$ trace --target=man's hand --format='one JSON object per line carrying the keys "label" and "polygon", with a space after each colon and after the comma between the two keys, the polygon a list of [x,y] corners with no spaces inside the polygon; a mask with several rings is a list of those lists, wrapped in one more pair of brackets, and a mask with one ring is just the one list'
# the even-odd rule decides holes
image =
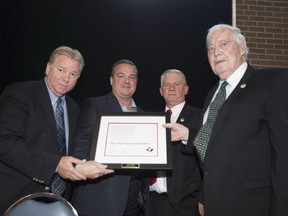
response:
{"label": "man's hand", "polygon": [[189,129],[181,124],[177,123],[168,123],[163,125],[164,128],[170,128],[171,130],[171,141],[188,141],[189,135]]}
{"label": "man's hand", "polygon": [[79,164],[78,163],[77,169],[79,172],[85,176],[90,179],[94,179],[107,174],[113,173],[114,171],[110,169],[107,169],[107,165],[102,164],[95,161],[86,161],[86,162]]}
{"label": "man's hand", "polygon": [[204,216],[205,215],[204,204],[203,204],[199,202],[198,204],[198,208],[199,210],[200,216]]}
{"label": "man's hand", "polygon": [[79,180],[86,180],[86,176],[82,174],[77,170],[75,169],[74,165],[82,163],[82,161],[76,158],[69,156],[62,156],[58,165],[58,169],[57,171],[60,176],[65,179],[74,180],[72,181]]}

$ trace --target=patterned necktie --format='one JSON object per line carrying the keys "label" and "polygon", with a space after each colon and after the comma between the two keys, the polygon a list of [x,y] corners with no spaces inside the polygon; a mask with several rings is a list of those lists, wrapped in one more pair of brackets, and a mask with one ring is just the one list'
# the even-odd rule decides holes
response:
{"label": "patterned necktie", "polygon": [[[57,101],[57,104],[55,112],[56,123],[57,131],[57,143],[58,155],[62,156],[66,155],[66,143],[65,130],[64,117],[63,104],[63,100],[59,97]],[[61,195],[64,193],[65,187],[65,181],[56,173],[53,178],[51,187],[51,191],[56,194]]]}
{"label": "patterned necktie", "polygon": [[215,98],[211,103],[210,105],[207,119],[205,123],[200,129],[197,134],[193,142],[193,143],[199,154],[202,160],[203,162],[204,160],[207,148],[212,132],[213,126],[218,114],[218,112],[220,108],[224,102],[226,98],[226,91],[225,87],[229,84],[225,81],[224,81],[221,86]]}
{"label": "patterned necktie", "polygon": [[[149,184],[150,186],[154,184],[155,182],[156,184],[157,178],[150,178],[149,180]],[[165,112],[171,115],[170,116],[172,115],[172,109],[171,111],[170,109]]]}
{"label": "patterned necktie", "polygon": [[58,149],[58,154],[61,156],[66,155],[66,143],[65,130],[64,117],[63,104],[63,100],[59,97],[57,101],[56,112],[57,133],[58,139],[57,145]]}

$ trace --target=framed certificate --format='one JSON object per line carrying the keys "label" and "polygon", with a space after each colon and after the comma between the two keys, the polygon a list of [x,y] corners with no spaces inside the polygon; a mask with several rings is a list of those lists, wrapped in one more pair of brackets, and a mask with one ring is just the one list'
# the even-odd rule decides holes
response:
{"label": "framed certificate", "polygon": [[171,136],[170,129],[166,129],[162,125],[169,122],[170,118],[167,113],[131,112],[122,112],[120,113],[98,113],[96,119],[96,124],[93,135],[90,157],[90,159],[108,165],[109,168],[114,169],[146,169],[151,170],[155,169],[160,170],[165,170],[172,169],[172,155]]}

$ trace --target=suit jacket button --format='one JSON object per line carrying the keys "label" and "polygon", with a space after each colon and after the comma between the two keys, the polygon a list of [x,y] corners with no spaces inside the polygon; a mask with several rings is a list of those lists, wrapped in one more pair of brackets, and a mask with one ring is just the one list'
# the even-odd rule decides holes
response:
{"label": "suit jacket button", "polygon": [[208,176],[208,172],[204,172],[204,176]]}
{"label": "suit jacket button", "polygon": [[50,187],[46,186],[45,189],[45,191],[50,191]]}

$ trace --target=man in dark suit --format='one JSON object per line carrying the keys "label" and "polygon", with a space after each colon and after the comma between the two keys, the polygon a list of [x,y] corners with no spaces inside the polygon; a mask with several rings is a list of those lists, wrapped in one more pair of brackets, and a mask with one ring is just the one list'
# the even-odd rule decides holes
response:
{"label": "man in dark suit", "polygon": [[[65,46],[61,46],[54,50],[51,55],[45,71],[46,76],[43,80],[12,84],[3,91],[0,101],[0,206],[0,215],[3,215],[7,208],[13,203],[22,197],[29,194],[37,192],[47,192],[51,191],[52,178],[57,175],[63,179],[76,180],[83,180],[89,177],[96,177],[105,173],[105,166],[92,162],[81,165],[78,172],[73,166],[82,162],[82,161],[73,157],[63,156],[58,155],[57,146],[57,130],[54,111],[57,99],[61,98],[64,103],[63,107],[66,132],[66,154],[68,153],[70,142],[74,136],[77,117],[79,113],[79,108],[75,101],[66,94],[74,87],[79,77],[84,66],[84,60],[80,52]],[[83,168],[90,170],[89,173],[83,172]],[[67,189],[65,195],[70,194]]]}
{"label": "man in dark suit", "polygon": [[[150,216],[157,216],[161,215],[170,216],[198,216],[198,194],[200,189],[202,178],[200,173],[200,169],[198,165],[198,159],[196,154],[189,155],[181,152],[181,147],[187,143],[180,141],[176,141],[172,143],[173,155],[173,168],[172,173],[167,173],[158,171],[157,181],[155,183],[150,181],[150,197],[149,202],[150,212]],[[171,122],[176,122],[190,128],[197,130],[201,125],[201,110],[189,105],[185,102],[185,96],[187,95],[189,88],[187,84],[185,75],[179,70],[173,69],[168,69],[161,76],[161,82],[160,93],[165,100],[166,104],[165,110],[171,110]]]}
{"label": "man in dark suit", "polygon": [[[209,30],[207,37],[208,59],[213,71],[220,79],[219,83],[208,93],[204,106],[203,129],[209,117],[209,108],[222,83],[227,82],[225,101],[218,111],[209,140],[206,152],[203,156],[204,183],[203,200],[205,208],[205,216],[279,216],[288,215],[288,173],[286,169],[288,162],[288,132],[288,70],[279,68],[260,69],[256,70],[246,63],[248,51],[245,39],[239,29],[228,25],[221,24],[213,27]],[[172,139],[177,139],[177,135],[197,147],[201,138],[199,136],[201,128],[194,141],[189,137],[196,131],[190,130],[187,134],[187,129],[179,125],[167,125],[173,132]]]}
{"label": "man in dark suit", "polygon": [[[80,216],[137,216],[140,214],[139,203],[141,192],[142,183],[145,183],[142,179],[129,173],[124,174],[118,172],[114,175],[110,175],[98,180],[79,182],[75,189],[72,200],[72,204],[74,205]],[[85,99],[81,108],[81,114],[79,118],[77,129],[77,136],[73,145],[73,155],[78,158],[87,159],[90,151],[94,126],[95,128],[97,112],[141,112],[142,110],[137,106],[132,98],[137,86],[138,76],[137,68],[133,62],[124,59],[118,61],[113,65],[110,79],[110,83],[112,87],[112,92],[104,96]]]}

